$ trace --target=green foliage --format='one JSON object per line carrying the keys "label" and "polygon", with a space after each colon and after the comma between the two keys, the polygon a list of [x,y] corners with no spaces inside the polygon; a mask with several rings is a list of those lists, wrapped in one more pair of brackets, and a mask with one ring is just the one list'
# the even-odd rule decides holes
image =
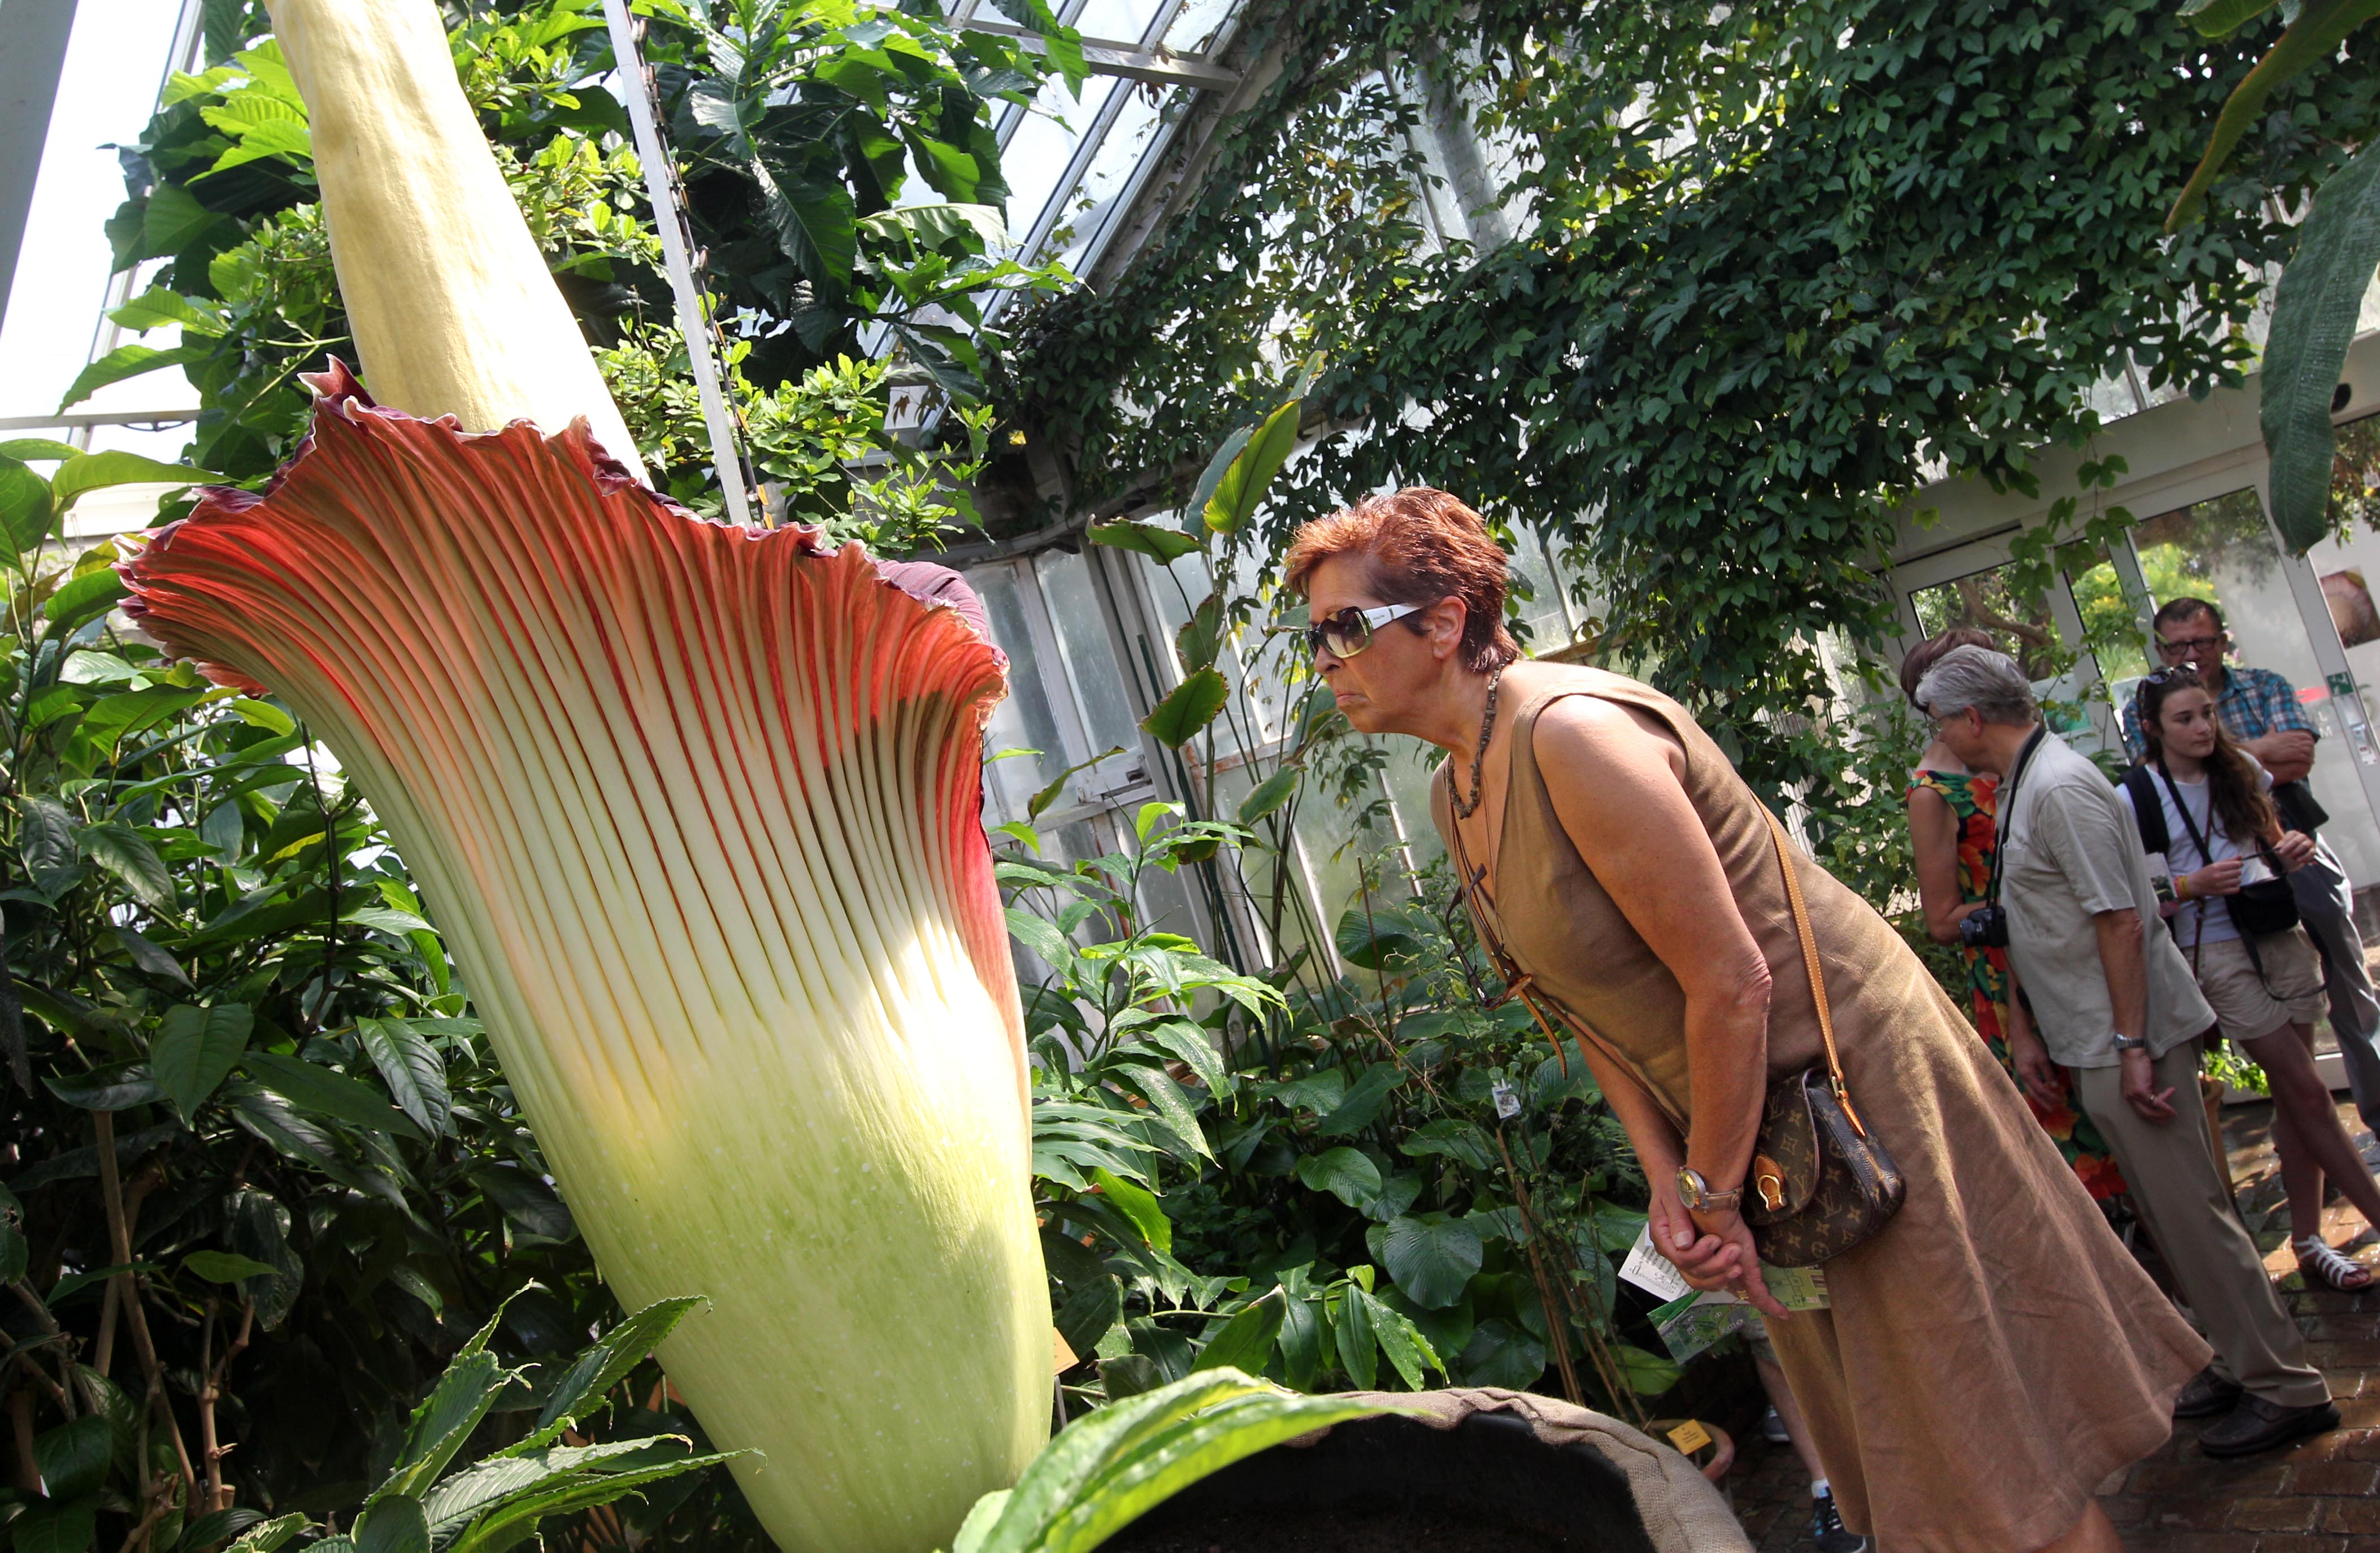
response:
{"label": "green foliage", "polygon": [[[965,486],[986,464],[990,412],[974,402],[993,334],[978,328],[982,302],[999,292],[1052,288],[1063,273],[1008,262],[996,202],[1004,197],[990,113],[1038,89],[1046,65],[1014,40],[956,30],[938,17],[752,0],[741,5],[654,6],[647,45],[686,172],[715,312],[736,319],[725,367],[754,468],[782,493],[785,516],[894,554],[931,547],[950,527],[978,521]],[[112,315],[128,330],[176,329],[174,344],[128,343],[92,365],[68,392],[69,404],[109,383],[179,366],[203,406],[192,456],[238,480],[268,476],[302,436],[310,401],[297,376],[351,348],[314,188],[306,116],[261,10],[240,10],[211,41],[210,69],[173,79],[159,112],[125,156],[131,197],[109,225],[119,267],[165,259],[154,285]],[[644,187],[622,108],[601,83],[613,66],[596,0],[532,0],[463,12],[452,34],[458,74],[533,235],[584,326],[659,486],[706,516],[721,504]],[[891,386],[929,383],[945,408],[933,448],[915,446],[884,427]],[[946,199],[901,204],[910,164]],[[866,361],[862,330],[890,340],[890,358]]]}
{"label": "green foliage", "polygon": [[1375,1403],[1296,1396],[1228,1366],[1196,1374],[1101,1411],[1062,1432],[1014,1487],[979,1499],[955,1540],[953,1553],[1088,1553],[1132,1522],[1181,1490],[1246,1456],[1318,1429],[1389,1411]]}
{"label": "green foliage", "polygon": [[[2314,0],[2284,11],[2288,24],[2280,38],[2223,102],[2203,155],[2167,218],[2168,231],[2199,218],[2213,180],[2255,123],[2261,110],[2277,90],[2315,66],[2335,58],[2341,42],[2380,12],[2380,0]],[[2214,37],[2229,34],[2267,6],[2234,2],[2228,5],[2186,5],[2182,12],[2199,30]]]}
{"label": "green foliage", "polygon": [[2362,301],[2380,262],[2380,155],[2369,145],[2323,185],[2306,219],[2299,249],[2276,288],[2260,409],[2263,434],[2270,459],[2270,508],[2275,524],[2293,552],[2301,553],[2333,531],[2329,517],[2337,438],[2332,420],[2333,396],[2360,321]]}
{"label": "green foliage", "polygon": [[[1050,302],[1025,324],[1002,409],[1075,457],[1077,507],[1129,489],[1149,469],[1186,469],[1275,403],[1274,362],[1328,353],[1309,406],[1339,427],[1287,469],[1257,520],[1269,542],[1346,497],[1400,483],[1442,484],[1501,522],[1536,528],[1589,580],[1607,653],[1689,703],[1763,787],[1843,781],[1844,755],[1802,734],[1833,689],[1815,645],[1827,633],[1869,644],[1890,624],[1871,567],[1896,533],[1900,495],[1946,471],[2022,481],[2028,448],[2089,431],[2088,390],[2128,356],[2150,383],[2198,390],[2236,379],[2252,356],[2244,327],[2295,233],[2277,216],[2380,125],[2380,85],[2367,68],[2333,70],[2282,88],[2198,223],[2168,239],[2161,222],[2216,107],[2262,50],[2248,35],[2201,40],[2159,0],[2049,6],[1828,0],[1715,8],[1331,1],[1257,6],[1246,26],[1250,55],[1281,60],[1263,98],[1214,131],[1212,162],[1148,248],[1099,288]],[[1432,77],[1458,102],[1504,187],[1509,243],[1465,241],[1453,191],[1432,176],[1421,108]]]}

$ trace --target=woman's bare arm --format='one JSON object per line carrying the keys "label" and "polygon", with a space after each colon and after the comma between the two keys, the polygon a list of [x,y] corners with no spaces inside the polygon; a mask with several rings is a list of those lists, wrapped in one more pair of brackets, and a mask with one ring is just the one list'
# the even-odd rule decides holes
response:
{"label": "woman's bare arm", "polygon": [[[1764,956],[1737,907],[1723,867],[1682,784],[1683,749],[1651,716],[1592,698],[1575,697],[1554,701],[1536,721],[1534,751],[1558,819],[1612,901],[1682,985],[1693,1115],[1686,1159],[1716,1190],[1737,1187],[1747,1174],[1765,1093],[1770,975]],[[1744,1249],[1740,1272],[1756,1282],[1758,1268],[1740,1223],[1727,1226]]]}
{"label": "woman's bare arm", "polygon": [[1935,942],[1951,944],[1960,942],[1960,922],[1975,907],[1962,900],[1958,879],[1960,826],[1956,813],[1941,794],[1929,787],[1914,787],[1908,793],[1906,804],[1927,936]]}

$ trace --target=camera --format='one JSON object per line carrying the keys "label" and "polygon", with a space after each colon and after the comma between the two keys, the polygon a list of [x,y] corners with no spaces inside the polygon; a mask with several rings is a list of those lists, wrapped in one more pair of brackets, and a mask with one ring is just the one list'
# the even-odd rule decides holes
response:
{"label": "camera", "polygon": [[1961,919],[1959,928],[1961,944],[1969,948],[2005,948],[2010,942],[2006,909],[2000,903],[1994,902],[1980,907]]}

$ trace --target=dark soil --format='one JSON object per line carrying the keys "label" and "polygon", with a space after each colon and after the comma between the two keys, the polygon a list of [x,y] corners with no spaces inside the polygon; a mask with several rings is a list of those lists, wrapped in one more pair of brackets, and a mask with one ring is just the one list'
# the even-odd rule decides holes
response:
{"label": "dark soil", "polygon": [[1140,1535],[1136,1527],[1108,1542],[1106,1548],[1141,1553],[1440,1553],[1461,1548],[1473,1553],[1543,1553],[1544,1548],[1569,1545],[1548,1540],[1544,1530],[1483,1525],[1475,1516],[1451,1511],[1366,1511],[1353,1507],[1327,1510],[1245,1511],[1202,1519],[1195,1529]]}
{"label": "dark soil", "polygon": [[1340,1426],[1315,1444],[1274,1447],[1195,1485],[1108,1542],[1111,1553],[1652,1553],[1623,1474],[1597,1453],[1585,1448],[1557,1448],[1539,1441],[1524,1422],[1506,1413],[1482,1413],[1446,1432],[1401,1417],[1379,1417]]}

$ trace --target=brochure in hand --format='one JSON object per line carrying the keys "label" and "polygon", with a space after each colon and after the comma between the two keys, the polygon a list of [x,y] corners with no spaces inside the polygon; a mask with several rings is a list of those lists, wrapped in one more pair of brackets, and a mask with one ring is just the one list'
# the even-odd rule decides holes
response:
{"label": "brochure in hand", "polygon": [[[1620,1276],[1665,1302],[1650,1315],[1672,1359],[1682,1364],[1724,1338],[1743,1329],[1759,1312],[1730,1291],[1695,1291],[1653,1244],[1648,1223],[1620,1268]],[[1788,1311],[1827,1308],[1828,1304],[1823,1268],[1780,1268],[1764,1263],[1761,1270],[1767,1289]]]}

